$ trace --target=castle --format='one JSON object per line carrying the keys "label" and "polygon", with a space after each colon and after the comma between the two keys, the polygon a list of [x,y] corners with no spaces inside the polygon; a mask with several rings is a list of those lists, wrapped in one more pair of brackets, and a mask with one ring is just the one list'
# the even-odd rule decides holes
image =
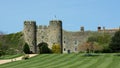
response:
{"label": "castle", "polygon": [[[52,20],[50,21],[48,26],[43,26],[41,25],[37,26],[35,21],[24,21],[24,27],[23,34],[24,32],[24,37],[25,43],[26,41],[29,45],[30,49],[33,53],[38,53],[39,49],[38,51],[38,44],[45,42],[46,43],[50,46],[47,46],[51,49],[53,44],[55,43],[60,45],[61,49],[61,53],[65,53],[78,52],[77,47],[78,49],[78,45],[83,44],[85,41],[86,43],[87,38],[89,37],[91,33],[88,31],[84,31],[84,27],[82,27],[81,26],[80,31],[74,32],[67,31],[62,29],[62,21],[60,20]],[[104,26],[102,31],[101,27],[98,27],[98,32],[115,32],[120,29],[105,29],[105,28]]]}

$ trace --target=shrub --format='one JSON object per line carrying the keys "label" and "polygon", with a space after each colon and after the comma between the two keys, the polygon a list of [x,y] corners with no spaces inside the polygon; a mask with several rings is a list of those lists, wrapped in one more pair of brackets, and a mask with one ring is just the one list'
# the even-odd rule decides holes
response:
{"label": "shrub", "polygon": [[120,52],[120,30],[116,32],[112,38],[111,43],[110,41],[109,47],[112,51],[113,52]]}
{"label": "shrub", "polygon": [[0,53],[0,57],[3,55],[1,50]]}
{"label": "shrub", "polygon": [[0,50],[0,57],[6,54],[4,53],[6,52],[4,52]]}
{"label": "shrub", "polygon": [[52,52],[55,53],[61,53],[60,46],[59,44],[53,44],[52,47]]}
{"label": "shrub", "polygon": [[30,49],[28,44],[26,42],[23,48],[23,52],[26,54],[30,54]]}

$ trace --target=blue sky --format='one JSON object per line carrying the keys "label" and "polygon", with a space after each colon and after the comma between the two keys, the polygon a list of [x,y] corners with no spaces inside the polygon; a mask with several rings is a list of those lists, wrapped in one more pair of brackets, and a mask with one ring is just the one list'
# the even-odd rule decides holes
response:
{"label": "blue sky", "polygon": [[[97,30],[97,27],[100,26],[104,26],[107,28],[115,28],[120,26],[120,0],[0,0],[0,31],[2,31],[6,33],[13,33],[18,32],[23,30],[23,24],[24,20],[34,20],[36,21],[38,25],[48,25],[50,20],[57,19],[62,20],[63,24],[63,28],[66,30],[71,31],[78,31],[80,30],[80,26],[84,26],[85,28],[85,30]],[[54,17],[56,14],[56,18]]]}

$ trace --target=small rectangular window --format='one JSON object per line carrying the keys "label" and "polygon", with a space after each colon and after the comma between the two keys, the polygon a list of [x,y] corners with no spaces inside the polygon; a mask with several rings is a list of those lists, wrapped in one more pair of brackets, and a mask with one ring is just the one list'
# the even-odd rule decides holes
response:
{"label": "small rectangular window", "polygon": [[77,51],[77,48],[75,48],[75,51]]}
{"label": "small rectangular window", "polygon": [[65,41],[64,42],[65,44]]}
{"label": "small rectangular window", "polygon": [[77,44],[77,41],[75,41],[75,44]]}
{"label": "small rectangular window", "polygon": [[42,36],[42,40],[44,37],[45,36]]}

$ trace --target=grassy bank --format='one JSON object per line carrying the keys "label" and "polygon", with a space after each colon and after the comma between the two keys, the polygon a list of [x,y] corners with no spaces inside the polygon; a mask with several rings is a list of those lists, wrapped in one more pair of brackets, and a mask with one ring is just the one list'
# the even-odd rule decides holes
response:
{"label": "grassy bank", "polygon": [[120,68],[120,56],[114,56],[114,54],[101,54],[97,56],[83,56],[83,54],[43,54],[39,55],[30,59],[26,60],[23,60],[10,63],[0,65],[0,68]]}

